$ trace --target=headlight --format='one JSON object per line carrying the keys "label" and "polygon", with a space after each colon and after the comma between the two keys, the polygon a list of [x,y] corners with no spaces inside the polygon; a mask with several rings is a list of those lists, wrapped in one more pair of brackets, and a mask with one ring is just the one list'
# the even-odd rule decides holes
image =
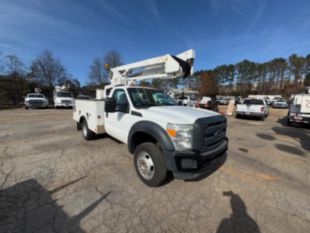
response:
{"label": "headlight", "polygon": [[176,124],[168,123],[167,126],[167,131],[172,140],[176,150],[179,151],[183,151],[188,150],[192,148],[192,139],[193,129],[193,125],[189,124]]}

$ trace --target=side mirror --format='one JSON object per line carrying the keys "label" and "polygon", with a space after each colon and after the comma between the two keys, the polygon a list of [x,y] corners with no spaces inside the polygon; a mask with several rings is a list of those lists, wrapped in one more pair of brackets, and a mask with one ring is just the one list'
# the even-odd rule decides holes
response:
{"label": "side mirror", "polygon": [[116,111],[116,102],[114,98],[106,98],[105,101],[105,106],[104,108],[105,112],[110,113],[108,112],[112,113]]}
{"label": "side mirror", "polygon": [[117,104],[116,107],[116,111],[119,112],[128,113],[129,111],[129,104],[127,103],[123,103],[125,104]]}

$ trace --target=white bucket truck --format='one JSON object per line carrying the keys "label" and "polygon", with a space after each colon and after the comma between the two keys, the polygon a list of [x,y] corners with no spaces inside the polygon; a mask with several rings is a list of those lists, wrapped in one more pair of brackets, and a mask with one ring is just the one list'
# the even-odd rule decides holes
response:
{"label": "white bucket truck", "polygon": [[75,104],[75,101],[73,96],[71,92],[70,92],[68,87],[64,85],[65,86],[55,86],[53,100],[54,100],[54,104],[55,108],[66,107],[68,107],[73,108]]}
{"label": "white bucket truck", "polygon": [[192,65],[195,55],[194,50],[189,50],[176,56],[166,55],[118,67],[111,69],[111,85],[107,86],[102,92],[98,91],[96,100],[77,100],[73,118],[77,123],[77,129],[82,131],[83,137],[87,140],[91,139],[97,134],[105,133],[128,145],[129,152],[134,154],[134,165],[138,176],[147,186],[158,186],[164,183],[169,172],[173,173],[174,177],[180,179],[196,179],[212,173],[225,162],[228,145],[228,140],[226,136],[226,118],[222,115],[212,111],[191,108],[183,106],[178,106],[176,101],[167,94],[160,90],[147,87],[134,86],[134,82],[153,78],[166,79],[171,79],[179,77],[187,77],[193,73]]}

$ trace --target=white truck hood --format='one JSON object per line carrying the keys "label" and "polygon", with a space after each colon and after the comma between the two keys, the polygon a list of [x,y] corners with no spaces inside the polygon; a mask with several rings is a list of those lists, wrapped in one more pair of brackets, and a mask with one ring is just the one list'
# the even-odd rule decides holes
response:
{"label": "white truck hood", "polygon": [[155,122],[167,123],[170,122],[178,124],[193,124],[197,119],[206,117],[219,115],[219,113],[207,110],[197,108],[193,108],[184,106],[157,106],[155,107],[151,107],[147,109],[138,109],[137,111],[142,113],[144,118],[148,120],[152,120]]}

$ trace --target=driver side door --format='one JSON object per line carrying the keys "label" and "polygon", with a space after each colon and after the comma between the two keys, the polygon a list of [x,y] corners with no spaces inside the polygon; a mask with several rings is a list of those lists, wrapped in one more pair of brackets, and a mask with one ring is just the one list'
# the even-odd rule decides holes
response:
{"label": "driver side door", "polygon": [[107,115],[105,119],[105,127],[107,132],[113,137],[123,142],[123,143],[127,143],[127,139],[131,126],[138,120],[134,116],[130,114],[131,107],[128,98],[128,96],[125,89],[120,88],[113,90],[112,98],[115,99],[116,105],[116,111],[112,113],[107,113]]}

